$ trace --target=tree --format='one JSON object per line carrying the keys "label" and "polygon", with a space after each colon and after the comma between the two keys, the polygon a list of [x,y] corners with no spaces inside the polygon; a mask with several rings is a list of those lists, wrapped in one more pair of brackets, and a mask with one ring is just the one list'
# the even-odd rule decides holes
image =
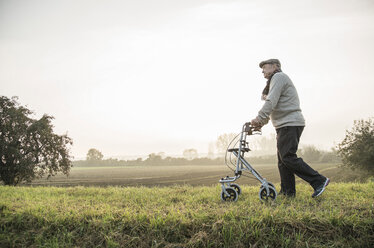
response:
{"label": "tree", "polygon": [[305,161],[310,162],[317,162],[321,160],[321,155],[322,155],[321,151],[317,149],[314,145],[307,145],[305,146],[304,146],[301,152],[301,156]]}
{"label": "tree", "polygon": [[196,149],[190,148],[192,149],[185,149],[183,152],[184,159],[185,158],[187,159],[190,160],[194,159],[198,157],[198,153]]}
{"label": "tree", "polygon": [[89,161],[101,161],[103,158],[103,154],[98,150],[94,148],[90,148],[86,156],[86,160]]}
{"label": "tree", "polygon": [[333,148],[329,151],[323,151],[321,152],[322,154],[320,161],[320,162],[325,163],[340,163],[341,161],[340,157],[339,157],[336,149],[334,148]]}
{"label": "tree", "polygon": [[160,164],[162,162],[162,158],[161,156],[154,153],[150,153],[152,154],[149,154],[147,159],[145,161],[146,163],[155,164],[153,165]]}
{"label": "tree", "polygon": [[277,146],[276,135],[273,133],[266,136],[256,136],[248,140],[250,149],[252,149],[253,153],[259,156],[262,155],[270,155],[277,154]]}
{"label": "tree", "polygon": [[[227,133],[220,135],[217,139],[216,144],[217,150],[222,154],[224,154],[226,151],[230,143],[231,143],[232,146],[235,145],[235,141],[233,141],[237,136],[238,135],[234,133],[230,133],[226,134]],[[239,135],[238,137],[240,138]]]}
{"label": "tree", "polygon": [[338,153],[342,160],[343,165],[352,169],[359,169],[363,170],[367,172],[371,175],[374,175],[374,118],[370,118],[367,120],[355,120],[354,125],[351,131],[346,130],[346,135],[342,142],[337,145]]}
{"label": "tree", "polygon": [[160,152],[156,154],[161,157],[163,160],[166,156],[166,153],[164,152]]}
{"label": "tree", "polygon": [[50,123],[53,117],[45,114],[38,120],[30,117],[34,112],[22,106],[17,102],[18,98],[14,96],[10,99],[4,96],[0,96],[0,180],[6,185],[16,185],[25,181],[30,182],[36,178],[40,178],[44,175],[53,176],[58,172],[62,172],[68,175],[72,166],[71,157],[69,153],[68,145],[72,145],[72,140],[66,135],[58,135],[53,133],[53,125]]}

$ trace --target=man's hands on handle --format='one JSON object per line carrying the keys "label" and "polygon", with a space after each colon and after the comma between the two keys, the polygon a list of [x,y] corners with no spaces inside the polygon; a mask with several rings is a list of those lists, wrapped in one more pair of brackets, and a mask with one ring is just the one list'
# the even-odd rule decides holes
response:
{"label": "man's hands on handle", "polygon": [[259,120],[256,118],[251,121],[251,125],[253,126],[255,131],[261,131],[262,126],[260,120]]}
{"label": "man's hands on handle", "polygon": [[261,132],[261,130],[262,126],[260,121],[256,118],[257,119],[254,119],[250,122],[245,123],[246,129],[248,129],[248,132],[251,128],[253,131],[257,131]]}
{"label": "man's hands on handle", "polygon": [[256,118],[252,120],[251,123],[253,127],[260,127],[261,129],[262,126],[260,120],[257,118]]}

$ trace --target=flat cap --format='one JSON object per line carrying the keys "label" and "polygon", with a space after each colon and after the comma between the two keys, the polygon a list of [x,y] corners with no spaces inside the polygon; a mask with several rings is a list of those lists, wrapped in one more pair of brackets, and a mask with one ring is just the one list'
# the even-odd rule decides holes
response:
{"label": "flat cap", "polygon": [[277,59],[270,59],[260,62],[259,67],[261,68],[266,64],[275,64],[279,66],[280,69],[281,65],[281,64],[279,60]]}

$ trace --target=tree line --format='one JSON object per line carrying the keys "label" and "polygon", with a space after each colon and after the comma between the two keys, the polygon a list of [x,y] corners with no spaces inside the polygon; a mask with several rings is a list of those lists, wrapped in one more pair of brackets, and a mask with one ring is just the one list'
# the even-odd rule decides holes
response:
{"label": "tree line", "polygon": [[[73,161],[73,165],[78,167],[85,166],[89,167],[100,166],[125,166],[148,165],[213,165],[222,164],[224,161],[224,157],[209,158],[207,157],[198,158],[197,155],[193,158],[186,156],[182,158],[168,156],[164,158],[164,153],[150,153],[146,159],[140,158],[129,160],[122,160],[111,158],[103,159],[103,154],[98,150],[92,147],[88,152],[85,160]],[[305,161],[313,163],[336,163],[341,161],[336,150],[328,151],[319,150],[314,146],[305,146],[301,151],[300,155]],[[256,164],[277,163],[277,157],[274,153],[273,155],[253,156],[249,155],[248,159],[250,163]],[[187,151],[192,149],[186,149]]]}
{"label": "tree line", "polygon": [[94,160],[90,159],[75,161],[73,161],[73,165],[78,167],[83,166],[128,166],[149,165],[216,165],[222,163],[222,158],[217,158],[213,159],[205,157],[206,158],[195,158],[191,159],[174,157],[167,157],[163,158],[163,157],[154,153],[150,153],[147,158],[143,159],[144,158],[139,158],[132,160],[121,160],[112,158],[106,159]]}

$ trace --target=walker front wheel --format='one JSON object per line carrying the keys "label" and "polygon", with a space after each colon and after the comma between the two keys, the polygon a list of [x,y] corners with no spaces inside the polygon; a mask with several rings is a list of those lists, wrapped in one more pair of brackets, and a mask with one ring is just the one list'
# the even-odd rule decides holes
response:
{"label": "walker front wheel", "polygon": [[221,199],[224,201],[233,201],[233,202],[237,201],[238,197],[238,193],[237,192],[234,188],[228,187],[227,189],[226,187],[226,192],[230,195],[226,195],[224,191],[221,192]]}
{"label": "walker front wheel", "polygon": [[231,186],[230,187],[234,188],[237,192],[238,195],[240,195],[242,191],[240,186],[238,184],[234,183],[233,183],[229,185]]}
{"label": "walker front wheel", "polygon": [[268,181],[268,185],[274,188],[275,190],[275,188],[274,184],[273,184],[269,182]]}

